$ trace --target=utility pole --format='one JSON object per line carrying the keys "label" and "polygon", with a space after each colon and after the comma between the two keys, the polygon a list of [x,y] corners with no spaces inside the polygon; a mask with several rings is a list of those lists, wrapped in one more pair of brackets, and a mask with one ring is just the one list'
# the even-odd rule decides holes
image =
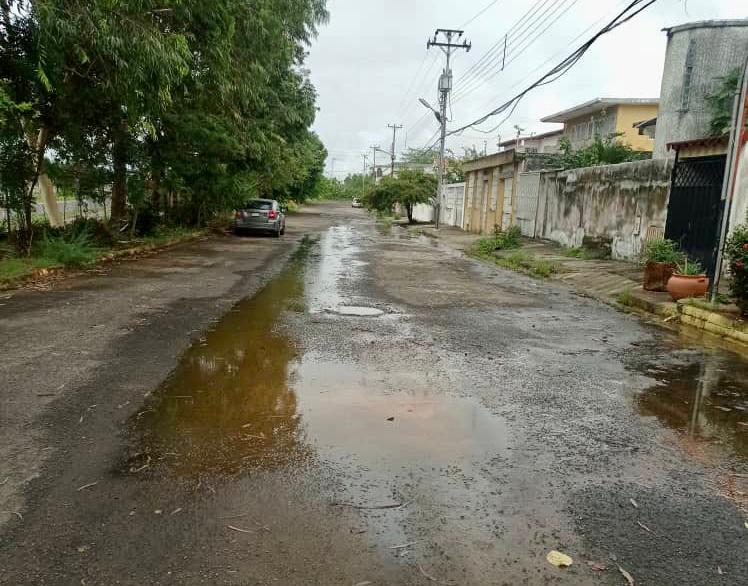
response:
{"label": "utility pole", "polygon": [[362,155],[363,160],[363,164],[362,185],[362,199],[365,197],[366,193],[365,186],[365,182],[367,170],[367,161],[368,157],[367,153]]}
{"label": "utility pole", "polygon": [[435,208],[435,225],[438,230],[443,197],[444,185],[447,109],[449,97],[453,84],[450,64],[452,53],[459,49],[470,51],[472,45],[466,40],[457,43],[465,32],[461,30],[447,29],[437,29],[432,39],[427,40],[427,50],[434,46],[440,48],[446,57],[446,65],[439,80],[440,108],[439,112],[440,132],[440,142],[439,165],[437,176],[438,181],[437,204]]}
{"label": "utility pole", "polygon": [[370,146],[373,152],[373,172],[374,182],[376,185],[377,181],[377,175],[376,158],[376,154],[377,150],[381,150],[379,145],[374,145]]}
{"label": "utility pole", "polygon": [[402,125],[392,124],[388,124],[388,128],[392,128],[393,132],[392,144],[390,153],[391,155],[391,177],[395,178],[394,177],[395,170],[396,148],[396,133],[398,129],[402,129],[403,127]]}

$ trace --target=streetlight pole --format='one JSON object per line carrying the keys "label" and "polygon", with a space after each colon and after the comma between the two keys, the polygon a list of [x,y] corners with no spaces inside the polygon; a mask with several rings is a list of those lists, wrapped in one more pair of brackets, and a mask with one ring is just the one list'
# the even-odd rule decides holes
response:
{"label": "streetlight pole", "polygon": [[[437,202],[435,208],[435,224],[437,230],[439,226],[444,187],[446,129],[448,100],[452,87],[452,73],[450,65],[452,52],[458,49],[464,49],[469,52],[472,45],[465,40],[460,43],[453,43],[453,39],[460,39],[465,32],[461,30],[449,29],[437,29],[432,39],[427,40],[427,50],[434,46],[439,47],[446,56],[446,65],[439,79],[440,109],[438,115],[440,126],[439,165],[437,176],[438,185]],[[441,36],[442,40],[437,39]]]}

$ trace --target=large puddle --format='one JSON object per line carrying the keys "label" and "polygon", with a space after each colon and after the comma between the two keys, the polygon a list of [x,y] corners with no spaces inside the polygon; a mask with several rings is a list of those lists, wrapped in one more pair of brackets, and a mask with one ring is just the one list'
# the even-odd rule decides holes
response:
{"label": "large puddle", "polygon": [[659,422],[678,431],[691,440],[718,446],[733,456],[748,460],[748,366],[744,360],[725,352],[683,351],[681,362],[665,365],[654,362],[642,368],[646,375],[657,380],[657,384],[639,394],[636,400],[641,415],[656,417]]}
{"label": "large puddle", "polygon": [[[411,372],[388,371],[386,375],[372,366],[313,352],[304,353],[296,342],[300,337],[290,324],[309,328],[320,312],[342,336],[350,336],[355,319],[371,320],[383,311],[354,305],[340,285],[349,282],[361,265],[354,262],[350,230],[333,229],[318,243],[306,242],[284,270],[256,295],[239,303],[202,338],[190,347],[175,370],[153,395],[149,406],[134,417],[133,426],[136,449],[126,464],[129,469],[163,466],[177,475],[199,478],[205,475],[231,477],[253,469],[276,469],[283,466],[297,467],[316,458],[347,470],[365,470],[368,476],[390,477],[404,469],[435,469],[453,464],[464,465],[495,456],[505,446],[504,422],[473,401],[433,391]],[[310,315],[289,320],[290,312]]]}

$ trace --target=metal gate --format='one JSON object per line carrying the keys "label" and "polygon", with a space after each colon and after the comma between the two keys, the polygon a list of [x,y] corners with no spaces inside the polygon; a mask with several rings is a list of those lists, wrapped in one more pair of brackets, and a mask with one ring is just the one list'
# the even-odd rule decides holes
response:
{"label": "metal gate", "polygon": [[678,160],[674,168],[665,233],[666,238],[674,240],[689,257],[700,262],[709,276],[713,277],[718,241],[718,233],[722,211],[721,194],[726,158],[722,155]]}
{"label": "metal gate", "polygon": [[522,235],[533,238],[536,236],[536,221],[538,202],[540,179],[540,172],[520,173],[518,181],[516,223],[520,226]]}

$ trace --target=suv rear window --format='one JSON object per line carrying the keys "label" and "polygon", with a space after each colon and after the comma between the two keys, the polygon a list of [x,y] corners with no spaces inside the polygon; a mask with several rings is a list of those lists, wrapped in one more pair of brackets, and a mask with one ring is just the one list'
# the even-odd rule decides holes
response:
{"label": "suv rear window", "polygon": [[267,210],[272,210],[272,202],[257,200],[251,200],[244,205],[244,209]]}

